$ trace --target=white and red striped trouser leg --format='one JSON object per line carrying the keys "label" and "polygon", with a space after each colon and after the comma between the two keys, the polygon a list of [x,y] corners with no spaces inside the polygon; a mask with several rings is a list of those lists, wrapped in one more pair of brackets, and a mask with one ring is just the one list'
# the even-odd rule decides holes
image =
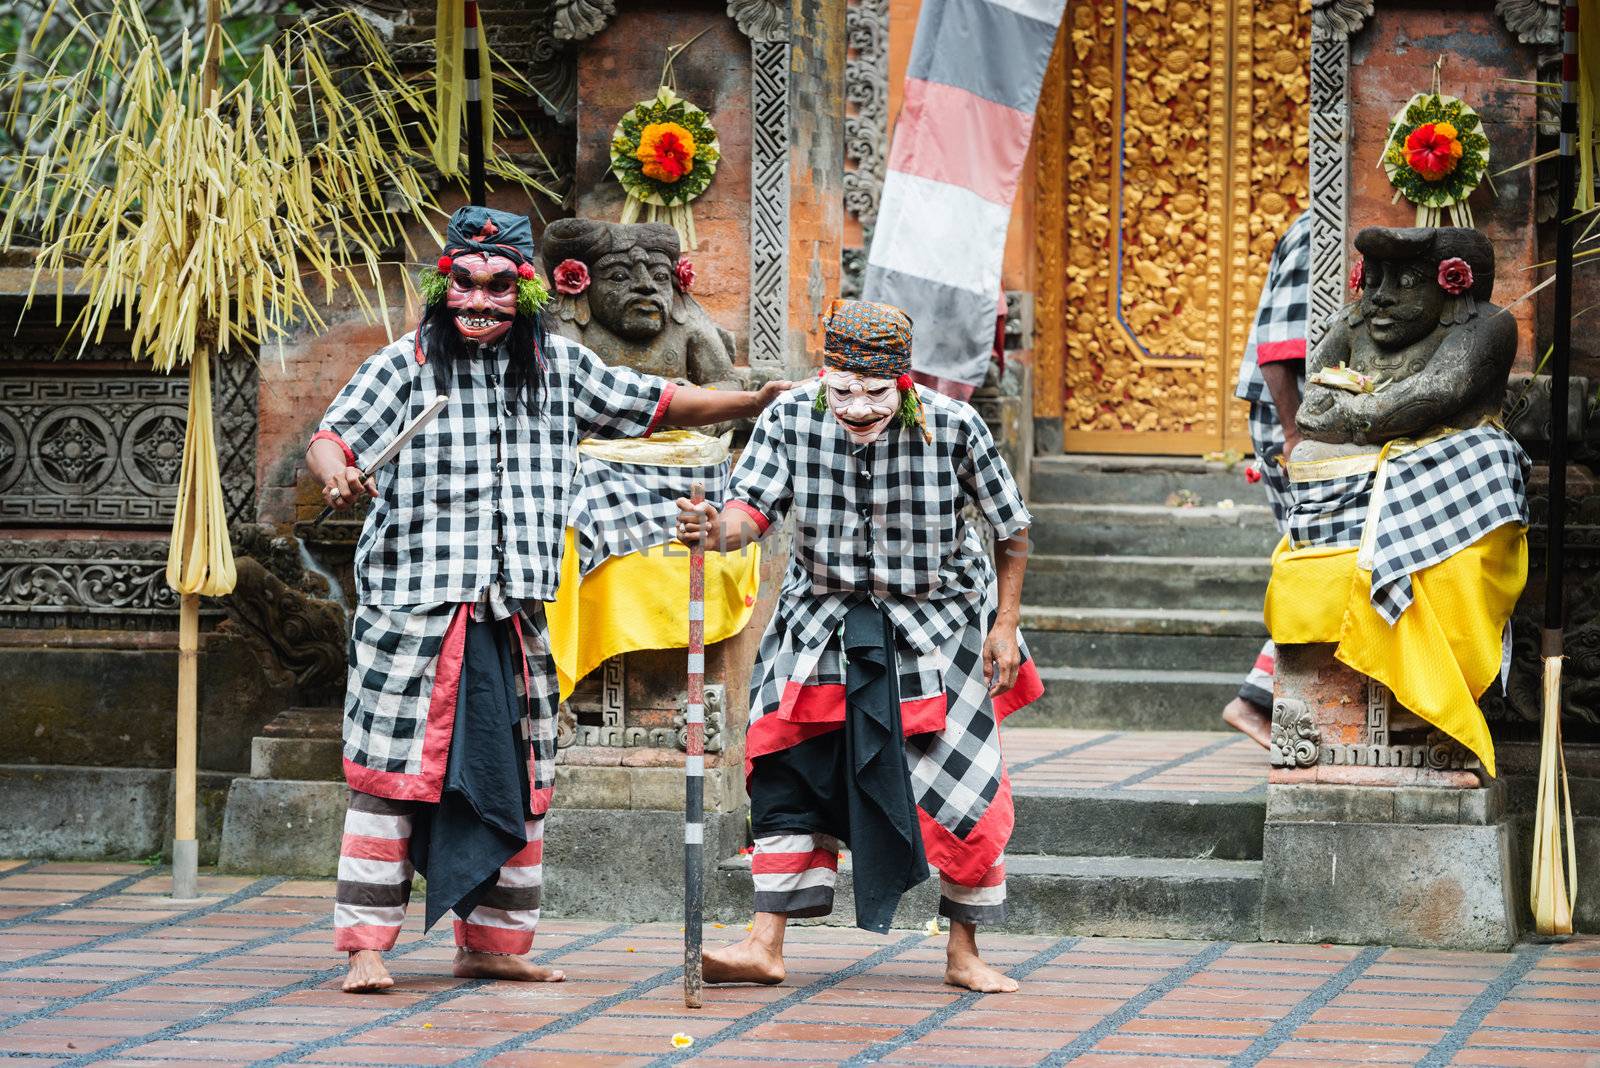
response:
{"label": "white and red striped trouser leg", "polygon": [[953,881],[941,872],[940,879],[941,895],[938,914],[955,921],[976,924],[990,924],[1003,922],[1007,911],[1007,895],[1003,853],[975,885],[968,886]]}
{"label": "white and red striped trouser leg", "polygon": [[821,834],[798,833],[765,836],[756,839],[752,862],[756,912],[782,913],[795,918],[827,916],[832,910],[840,844],[836,838]]}
{"label": "white and red striped trouser leg", "polygon": [[1274,644],[1269,638],[1264,644],[1251,671],[1247,675],[1238,696],[1260,708],[1270,711],[1272,707],[1275,679],[1276,653]]}
{"label": "white and red striped trouser leg", "polygon": [[[352,791],[341,849],[335,911],[335,946],[340,951],[367,949],[387,951],[394,946],[404,920],[412,885],[413,869],[409,859],[409,843],[418,802],[402,801]],[[454,921],[456,945],[471,951],[507,954],[525,954],[531,947],[540,914],[542,882],[543,818],[537,818],[524,825],[529,842],[501,867],[496,885],[488,891],[467,919]]]}
{"label": "white and red striped trouser leg", "polygon": [[527,845],[507,860],[500,869],[496,885],[489,890],[465,920],[455,919],[454,928],[456,945],[471,952],[519,955],[527,953],[531,948],[540,915],[544,818],[540,817],[525,822]]}
{"label": "white and red striped trouser leg", "polygon": [[399,934],[411,892],[413,869],[409,859],[409,846],[416,803],[389,799],[352,790],[341,844],[334,920],[336,949],[343,951],[392,949]]}

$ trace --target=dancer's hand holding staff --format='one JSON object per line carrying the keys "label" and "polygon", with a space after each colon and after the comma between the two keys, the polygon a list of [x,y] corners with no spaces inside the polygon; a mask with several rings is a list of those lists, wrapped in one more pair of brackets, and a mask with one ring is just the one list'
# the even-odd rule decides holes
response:
{"label": "dancer's hand holding staff", "polygon": [[329,477],[322,492],[327,505],[313,522],[319,525],[330,517],[335,510],[353,507],[363,493],[371,497],[378,496],[373,478],[377,471],[396,457],[404,446],[431,422],[449,402],[448,395],[440,395],[434,399],[363,472],[349,466]]}

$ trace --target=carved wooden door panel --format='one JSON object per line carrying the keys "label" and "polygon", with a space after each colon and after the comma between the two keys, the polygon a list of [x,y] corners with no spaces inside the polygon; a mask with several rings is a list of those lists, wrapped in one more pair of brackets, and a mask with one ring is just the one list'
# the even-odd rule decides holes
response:
{"label": "carved wooden door panel", "polygon": [[1036,415],[1061,419],[1063,445],[1068,452],[1201,454],[1226,449],[1248,452],[1244,405],[1233,399],[1235,375],[1275,240],[1306,202],[1309,0],[1069,0],[1068,16],[1041,97],[1038,136],[1038,331]]}

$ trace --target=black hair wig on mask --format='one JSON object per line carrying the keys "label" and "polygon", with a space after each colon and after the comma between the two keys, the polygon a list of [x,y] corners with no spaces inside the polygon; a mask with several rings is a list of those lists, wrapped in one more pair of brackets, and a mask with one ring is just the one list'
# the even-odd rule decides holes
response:
{"label": "black hair wig on mask", "polygon": [[[544,362],[549,340],[541,316],[517,313],[505,341],[512,355],[503,386],[509,408],[520,400],[528,414],[540,410],[545,384]],[[419,325],[423,353],[433,368],[437,390],[443,395],[451,392],[456,361],[475,357],[470,344],[460,333],[454,324],[455,312],[443,299],[426,307]]]}

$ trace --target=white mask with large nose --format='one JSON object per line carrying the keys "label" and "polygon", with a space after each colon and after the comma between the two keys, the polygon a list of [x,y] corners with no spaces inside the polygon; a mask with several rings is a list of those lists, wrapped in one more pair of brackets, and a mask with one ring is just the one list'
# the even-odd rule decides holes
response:
{"label": "white mask with large nose", "polygon": [[828,370],[822,379],[828,405],[852,442],[863,445],[872,443],[880,436],[898,410],[901,401],[896,379],[868,377],[851,371]]}

